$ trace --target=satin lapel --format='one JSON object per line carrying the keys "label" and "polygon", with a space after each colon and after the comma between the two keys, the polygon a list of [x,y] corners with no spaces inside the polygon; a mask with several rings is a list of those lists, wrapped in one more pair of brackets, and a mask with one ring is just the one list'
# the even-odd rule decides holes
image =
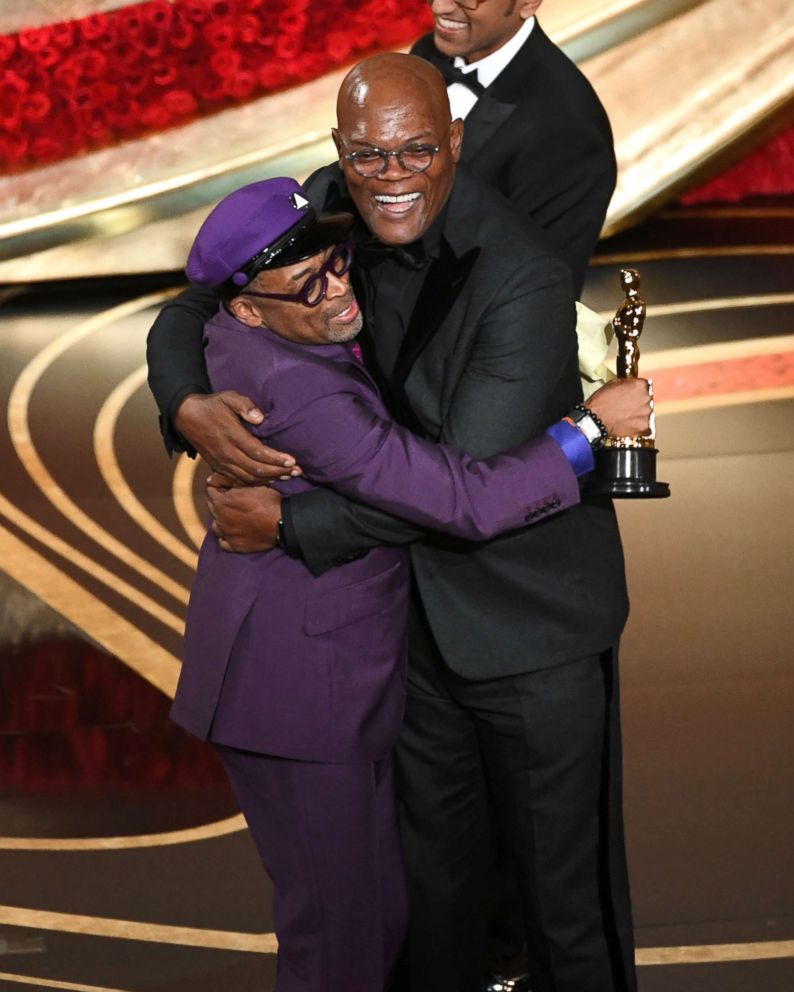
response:
{"label": "satin lapel", "polygon": [[473,109],[466,118],[465,125],[462,158],[463,163],[470,162],[495,133],[505,122],[517,107],[515,103],[500,102],[487,91],[479,97]]}
{"label": "satin lapel", "polygon": [[401,389],[419,355],[427,343],[435,334],[451,309],[481,250],[476,246],[458,259],[446,239],[442,239],[439,257],[432,262],[410,319],[409,325],[394,368],[392,383],[394,390]]}

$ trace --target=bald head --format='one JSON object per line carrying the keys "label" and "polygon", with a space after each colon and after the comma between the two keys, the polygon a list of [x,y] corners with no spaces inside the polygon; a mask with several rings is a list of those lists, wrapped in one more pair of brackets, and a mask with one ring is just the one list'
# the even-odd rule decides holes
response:
{"label": "bald head", "polygon": [[356,65],[347,75],[341,85],[337,102],[337,123],[341,128],[349,116],[369,104],[375,103],[385,112],[386,108],[394,105],[426,110],[430,115],[437,115],[442,127],[452,122],[446,84],[440,72],[426,60],[404,53],[384,53],[372,57]]}
{"label": "bald head", "polygon": [[[365,222],[380,240],[393,244],[408,243],[422,237],[444,205],[452,188],[463,132],[462,121],[452,122],[445,81],[439,72],[426,61],[410,55],[389,52],[365,60],[352,69],[341,84],[337,105],[337,126],[333,134],[350,192]],[[384,158],[377,155],[384,152],[392,153]]]}

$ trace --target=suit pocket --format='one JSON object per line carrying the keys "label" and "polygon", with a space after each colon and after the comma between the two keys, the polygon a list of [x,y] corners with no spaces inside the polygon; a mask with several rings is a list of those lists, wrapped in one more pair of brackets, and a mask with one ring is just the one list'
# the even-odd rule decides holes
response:
{"label": "suit pocket", "polygon": [[310,636],[323,634],[344,627],[381,612],[390,606],[395,595],[405,589],[408,581],[407,564],[403,559],[384,571],[351,584],[308,597],[305,605],[304,632]]}

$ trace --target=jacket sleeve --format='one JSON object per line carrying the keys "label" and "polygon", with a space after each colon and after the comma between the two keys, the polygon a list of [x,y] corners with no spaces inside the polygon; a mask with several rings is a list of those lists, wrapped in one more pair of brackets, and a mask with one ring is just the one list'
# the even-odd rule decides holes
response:
{"label": "jacket sleeve", "polygon": [[[437,444],[418,438],[402,426],[380,416],[366,396],[354,389],[339,389],[335,375],[333,386],[315,391],[311,399],[280,414],[277,400],[271,425],[263,425],[259,432],[271,442],[294,452],[308,480],[424,527],[440,529],[449,534],[471,540],[484,540],[580,502],[577,478],[559,445],[546,435],[515,447],[512,451],[477,460],[448,445]],[[293,397],[305,393],[305,369],[284,373],[277,384],[278,396]]]}
{"label": "jacket sleeve", "polygon": [[173,420],[180,403],[189,393],[208,393],[212,391],[205,364],[203,345],[203,328],[206,321],[216,313],[219,303],[219,297],[212,291],[192,285],[162,309],[150,330],[147,341],[148,383],[159,409],[161,430],[168,453],[186,451],[192,455],[196,454],[187,442],[174,428]]}
{"label": "jacket sleeve", "polygon": [[[525,443],[566,412],[581,397],[576,368],[575,314],[567,269],[561,262],[546,257],[521,266],[506,279],[479,326],[475,344],[458,384],[439,440],[480,459]],[[380,544],[409,543],[426,535],[420,529],[363,504],[364,496],[358,493],[357,502],[344,500],[337,494],[322,490],[288,499],[285,510],[285,523],[308,567],[316,576],[353,555]]]}

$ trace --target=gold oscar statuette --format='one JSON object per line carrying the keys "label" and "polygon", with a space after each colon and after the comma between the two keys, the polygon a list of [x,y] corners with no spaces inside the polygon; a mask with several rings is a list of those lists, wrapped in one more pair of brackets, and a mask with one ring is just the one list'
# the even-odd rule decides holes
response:
{"label": "gold oscar statuette", "polygon": [[[637,437],[609,437],[596,456],[596,468],[588,487],[588,492],[618,498],[664,498],[670,495],[669,485],[656,479],[655,415],[651,412],[651,434]],[[620,281],[625,298],[617,310],[612,322],[618,343],[617,372],[618,379],[637,378],[640,353],[639,343],[646,316],[646,304],[640,295],[641,281],[639,271],[625,267],[620,273]]]}

